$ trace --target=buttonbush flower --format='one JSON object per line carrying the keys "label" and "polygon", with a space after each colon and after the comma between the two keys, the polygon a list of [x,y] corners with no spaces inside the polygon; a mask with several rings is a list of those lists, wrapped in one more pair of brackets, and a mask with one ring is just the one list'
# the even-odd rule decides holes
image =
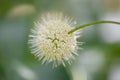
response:
{"label": "buttonbush flower", "polygon": [[[75,21],[74,21],[70,18],[65,16],[61,13],[48,13],[43,15],[34,23],[34,28],[31,29],[31,32],[29,36],[30,39],[29,40],[30,47],[32,52],[38,59],[42,61],[42,63],[48,63],[53,62],[53,66],[55,67],[61,64],[64,66],[68,63],[68,64],[72,64],[71,63],[74,58],[74,55],[78,55],[77,53],[77,49],[81,49],[80,47],[78,48],[78,44],[82,45],[80,44],[82,43],[77,41],[77,37],[80,37],[81,30],[82,28],[96,24],[107,23],[117,24],[120,25],[120,22],[111,21],[105,20],[100,21],[96,21],[81,25],[77,27],[75,27]],[[79,34],[78,32],[79,29]]]}
{"label": "buttonbush flower", "polygon": [[[55,67],[61,64],[63,64],[64,67],[67,63],[70,64],[71,64],[72,60],[73,60],[75,55],[77,55],[77,52],[76,52],[78,48],[77,44],[80,42],[77,42],[77,37],[78,37],[81,35],[77,36],[77,34],[76,33],[68,34],[69,31],[74,27],[75,27],[75,21],[74,21],[70,18],[65,16],[61,13],[49,13],[42,15],[35,23],[34,21],[34,26],[31,30],[31,32],[29,36],[30,37],[29,41],[30,47],[32,51],[32,52],[38,59],[42,61],[42,63],[46,63],[53,62],[53,66],[55,66]],[[79,32],[81,32],[80,30]]]}

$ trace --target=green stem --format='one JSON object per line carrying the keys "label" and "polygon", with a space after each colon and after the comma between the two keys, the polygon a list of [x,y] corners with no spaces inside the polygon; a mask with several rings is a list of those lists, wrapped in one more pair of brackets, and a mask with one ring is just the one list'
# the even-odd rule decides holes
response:
{"label": "green stem", "polygon": [[120,22],[110,21],[96,21],[86,24],[84,24],[78,27],[76,27],[69,31],[68,34],[70,34],[82,28],[96,24],[106,23],[119,24],[120,26]]}

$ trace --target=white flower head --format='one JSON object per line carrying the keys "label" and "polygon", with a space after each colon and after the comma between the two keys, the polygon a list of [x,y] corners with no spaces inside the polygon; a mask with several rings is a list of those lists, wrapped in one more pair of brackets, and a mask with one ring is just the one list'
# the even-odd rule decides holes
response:
{"label": "white flower head", "polygon": [[30,46],[32,50],[32,52],[38,59],[42,61],[42,63],[46,63],[53,62],[53,66],[55,66],[55,67],[59,65],[59,64],[63,64],[65,67],[66,63],[72,64],[71,63],[74,58],[74,55],[77,55],[76,51],[77,45],[78,41],[77,43],[76,37],[77,38],[75,33],[69,34],[68,33],[75,25],[75,21],[74,21],[71,19],[65,16],[64,17],[62,13],[48,13],[43,15],[41,15],[43,16],[34,23],[34,27],[35,28],[31,29],[31,34],[28,36],[30,37],[29,42]]}

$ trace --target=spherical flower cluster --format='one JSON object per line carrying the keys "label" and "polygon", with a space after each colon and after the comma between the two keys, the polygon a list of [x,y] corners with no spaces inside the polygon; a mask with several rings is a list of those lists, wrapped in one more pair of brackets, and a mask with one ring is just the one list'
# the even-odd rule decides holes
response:
{"label": "spherical flower cluster", "polygon": [[28,36],[30,37],[29,42],[30,46],[32,50],[32,52],[38,59],[42,61],[42,63],[46,63],[53,62],[53,66],[55,66],[55,67],[59,65],[59,64],[63,64],[64,67],[68,62],[68,64],[72,64],[71,63],[74,58],[74,55],[77,55],[76,51],[77,45],[77,41],[76,39],[77,37],[75,33],[69,34],[68,33],[75,25],[75,21],[74,21],[71,19],[65,16],[64,17],[62,13],[49,13],[42,15],[40,19],[37,20],[34,24],[34,28],[31,29],[31,34]]}

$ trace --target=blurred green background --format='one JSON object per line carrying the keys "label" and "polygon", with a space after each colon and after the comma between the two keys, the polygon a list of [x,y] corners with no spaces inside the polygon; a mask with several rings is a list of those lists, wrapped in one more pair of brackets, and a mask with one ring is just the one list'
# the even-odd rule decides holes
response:
{"label": "blurred green background", "polygon": [[0,80],[120,80],[120,25],[108,24],[95,25],[90,27],[84,28],[83,31],[82,36],[77,40],[85,43],[81,46],[83,50],[78,51],[79,56],[76,59],[71,66],[67,66],[66,68],[60,66],[57,68],[52,69],[52,64],[42,65],[41,64],[31,53],[28,47],[29,47],[27,43],[28,41],[28,37],[29,31],[38,15],[46,11],[61,11],[64,13],[69,15],[74,18],[78,22],[77,25],[83,24],[86,23],[97,20],[107,20],[120,21],[120,0],[0,0]]}

